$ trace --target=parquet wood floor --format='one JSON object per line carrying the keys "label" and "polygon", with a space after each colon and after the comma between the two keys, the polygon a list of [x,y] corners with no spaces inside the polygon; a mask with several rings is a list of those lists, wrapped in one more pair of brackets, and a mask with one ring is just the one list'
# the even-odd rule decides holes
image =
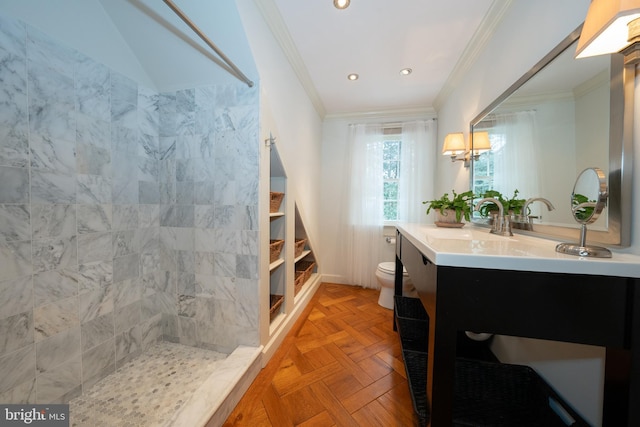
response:
{"label": "parquet wood floor", "polygon": [[323,283],[299,319],[265,368],[260,373],[226,421],[224,426],[378,426],[385,427],[418,425],[413,410],[402,359],[399,338],[392,328],[393,313],[377,304],[379,291],[351,286]]}

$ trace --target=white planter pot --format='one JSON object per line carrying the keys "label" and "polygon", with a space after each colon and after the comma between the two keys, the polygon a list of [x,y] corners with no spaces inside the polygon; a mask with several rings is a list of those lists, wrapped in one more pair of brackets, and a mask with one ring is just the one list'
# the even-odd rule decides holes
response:
{"label": "white planter pot", "polygon": [[455,210],[451,209],[446,209],[442,214],[439,210],[435,210],[436,217],[435,224],[440,227],[457,228],[463,227],[465,223],[461,222],[464,216],[461,217],[461,221],[456,221],[456,214]]}

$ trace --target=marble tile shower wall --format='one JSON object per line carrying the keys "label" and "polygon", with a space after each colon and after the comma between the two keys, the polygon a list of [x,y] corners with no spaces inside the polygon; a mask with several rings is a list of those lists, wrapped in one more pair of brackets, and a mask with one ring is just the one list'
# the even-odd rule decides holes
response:
{"label": "marble tile shower wall", "polygon": [[236,85],[199,88],[160,95],[160,225],[161,269],[172,284],[177,283],[177,301],[173,301],[170,294],[156,293],[166,299],[158,304],[167,307],[178,304],[177,314],[169,309],[163,311],[163,328],[165,339],[227,353],[239,344],[259,346],[258,323],[258,198],[259,161],[258,140],[258,90]]}
{"label": "marble tile shower wall", "polygon": [[257,302],[257,99],[253,92],[237,87],[216,87],[159,95],[16,20],[0,16],[0,402],[65,403],[161,339],[230,352],[238,344],[258,345]]}

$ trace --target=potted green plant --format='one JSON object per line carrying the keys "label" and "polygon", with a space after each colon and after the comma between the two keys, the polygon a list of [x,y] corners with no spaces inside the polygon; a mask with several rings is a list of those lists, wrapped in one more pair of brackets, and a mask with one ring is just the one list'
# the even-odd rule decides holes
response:
{"label": "potted green plant", "polygon": [[[495,198],[502,204],[505,215],[510,214],[518,215],[522,213],[522,210],[527,199],[518,198],[519,190],[515,189],[512,198],[506,199],[499,191],[493,190],[488,190],[480,195],[480,198]],[[485,203],[479,208],[479,212],[482,217],[487,217],[496,212],[499,211],[497,204],[490,202]]]}
{"label": "potted green plant", "polygon": [[429,214],[432,209],[436,212],[436,225],[456,223],[458,224],[462,224],[462,218],[469,222],[470,220],[474,195],[472,191],[463,192],[459,194],[452,190],[453,197],[449,198],[449,193],[444,193],[444,195],[438,199],[422,202],[429,205],[425,214]]}

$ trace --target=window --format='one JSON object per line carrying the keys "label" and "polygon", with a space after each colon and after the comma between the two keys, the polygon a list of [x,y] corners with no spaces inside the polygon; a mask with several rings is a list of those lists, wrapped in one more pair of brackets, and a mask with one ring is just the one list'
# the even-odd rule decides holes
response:
{"label": "window", "polygon": [[474,169],[473,174],[473,186],[472,191],[478,196],[489,190],[495,189],[494,177],[495,171],[495,163],[494,154],[499,152],[503,148],[505,141],[505,135],[502,134],[489,129],[489,137],[492,149],[481,154],[478,159],[474,161],[473,165]]}
{"label": "window", "polygon": [[[498,152],[503,147],[505,138],[503,134],[490,131],[489,136],[492,149],[481,154],[478,159],[473,161],[473,186],[472,190],[476,197],[479,197],[487,191],[495,189],[494,179],[495,169],[495,163],[494,154]],[[474,211],[473,213],[474,217],[480,217],[479,213]]]}
{"label": "window", "polygon": [[400,158],[401,142],[397,136],[388,136],[383,142],[383,177],[384,211],[384,221],[398,221],[398,197],[399,193],[400,163]]}
{"label": "window", "polygon": [[482,153],[477,160],[474,160],[473,165],[474,170],[473,173],[473,186],[472,190],[474,194],[478,196],[493,188],[493,158],[492,154],[490,151]]}

